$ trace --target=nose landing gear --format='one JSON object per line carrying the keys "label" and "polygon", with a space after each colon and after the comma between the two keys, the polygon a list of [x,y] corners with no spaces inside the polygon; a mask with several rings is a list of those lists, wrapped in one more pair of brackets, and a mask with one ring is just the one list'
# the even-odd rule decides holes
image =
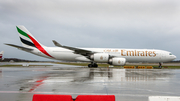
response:
{"label": "nose landing gear", "polygon": [[162,64],[163,63],[159,62],[159,68],[162,68]]}

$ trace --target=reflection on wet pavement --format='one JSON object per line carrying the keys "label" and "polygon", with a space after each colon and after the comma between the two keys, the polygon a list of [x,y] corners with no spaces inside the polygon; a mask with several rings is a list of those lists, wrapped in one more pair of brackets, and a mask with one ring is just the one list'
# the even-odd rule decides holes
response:
{"label": "reflection on wet pavement", "polygon": [[180,70],[176,70],[160,69],[157,70],[153,69],[129,69],[97,68],[93,68],[71,67],[53,67],[47,68],[39,67],[27,68],[29,67],[23,68],[14,67],[10,68],[1,68],[3,73],[0,73],[0,96],[3,100],[14,101],[14,100],[19,101],[31,101],[33,94],[37,93],[48,94],[68,94],[74,97],[78,95],[97,94],[103,94],[101,95],[111,94],[116,96],[116,101],[122,100],[125,101],[148,101],[148,96],[180,96],[179,86],[180,82]]}

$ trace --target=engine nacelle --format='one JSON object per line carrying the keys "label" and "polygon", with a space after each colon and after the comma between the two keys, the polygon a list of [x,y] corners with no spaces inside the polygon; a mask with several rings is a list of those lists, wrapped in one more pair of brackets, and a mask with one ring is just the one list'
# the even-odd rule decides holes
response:
{"label": "engine nacelle", "polygon": [[92,55],[91,54],[90,59],[91,59],[95,62],[106,62],[106,64],[109,60],[109,54],[103,53],[96,53]]}
{"label": "engine nacelle", "polygon": [[126,61],[126,59],[124,58],[113,58],[109,60],[109,64],[112,65],[122,66],[125,65]]}

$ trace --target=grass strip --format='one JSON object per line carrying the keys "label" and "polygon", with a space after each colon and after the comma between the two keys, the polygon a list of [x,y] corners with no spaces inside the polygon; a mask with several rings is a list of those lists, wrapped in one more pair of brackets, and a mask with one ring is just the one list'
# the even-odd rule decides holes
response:
{"label": "grass strip", "polygon": [[[82,66],[87,67],[89,63],[82,63],[68,62],[70,63],[64,62],[59,62],[56,64],[62,64],[69,65]],[[169,66],[163,65],[162,68],[165,69],[180,69],[180,66]],[[98,64],[98,67],[109,67],[109,64]],[[151,66],[148,64],[149,65],[143,64],[145,65],[124,65],[127,66],[136,66],[134,67],[139,66]],[[110,67],[113,68],[122,68],[125,66],[113,66],[115,67]],[[158,67],[158,65],[150,65],[154,67]]]}

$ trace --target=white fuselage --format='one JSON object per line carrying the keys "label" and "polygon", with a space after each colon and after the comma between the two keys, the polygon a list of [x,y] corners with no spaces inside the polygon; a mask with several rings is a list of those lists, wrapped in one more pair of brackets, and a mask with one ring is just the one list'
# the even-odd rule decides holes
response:
{"label": "white fuselage", "polygon": [[[125,58],[127,62],[166,62],[174,60],[176,57],[176,56],[171,54],[170,52],[162,50],[150,49],[118,49],[100,48],[79,48],[82,49],[89,50],[94,52],[101,53],[106,53],[110,55],[111,56]],[[91,61],[91,60],[82,55],[78,54],[75,54],[74,51],[69,50],[64,48],[58,47],[44,47],[47,52],[53,57],[49,57],[41,52],[37,49],[34,49],[31,53],[48,58],[59,60],[70,61],[82,61],[87,62]]]}
{"label": "white fuselage", "polygon": [[39,43],[33,36],[24,26],[18,25],[16,27],[19,34],[20,39],[23,46],[24,47],[12,44],[5,44],[14,47],[15,47],[24,51],[29,52],[33,54],[52,59],[67,61],[77,61],[90,62],[92,63],[87,66],[90,67],[97,67],[99,66],[95,63],[107,63],[111,65],[116,65],[120,66],[125,65],[126,62],[166,62],[174,60],[176,57],[176,56],[171,54],[170,52],[162,50],[148,49],[119,49],[99,48],[79,48],[67,46],[64,46],[58,43],[57,41],[53,40],[52,40],[55,46],[58,46],[56,47],[47,47]]}

